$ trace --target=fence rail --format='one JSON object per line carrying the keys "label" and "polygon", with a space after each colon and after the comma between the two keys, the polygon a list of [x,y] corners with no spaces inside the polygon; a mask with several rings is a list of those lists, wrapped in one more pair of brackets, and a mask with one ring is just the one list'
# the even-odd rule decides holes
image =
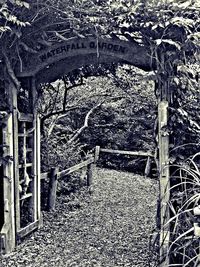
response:
{"label": "fence rail", "polygon": [[57,177],[58,175],[58,179],[70,174],[84,167],[86,167],[90,164],[94,163],[95,159],[94,161],[94,157],[90,157],[90,158],[84,161],[69,168],[60,172],[58,172]]}
{"label": "fence rail", "polygon": [[96,150],[95,154],[97,159],[99,158],[99,155],[101,152],[106,153],[121,155],[138,156],[148,157],[147,158],[147,160],[144,173],[145,177],[148,177],[150,173],[151,169],[152,158],[154,157],[153,153],[150,151],[147,152],[143,151],[130,151],[120,150],[106,149],[98,147],[96,147],[95,152]]}
{"label": "fence rail", "polygon": [[49,180],[48,196],[47,203],[47,208],[49,211],[54,209],[55,208],[56,198],[57,185],[58,179],[62,178],[68,175],[85,167],[87,167],[87,176],[86,181],[88,188],[92,183],[92,173],[93,167],[92,165],[96,162],[94,157],[91,156],[91,157],[84,161],[71,167],[66,169],[59,172],[58,169],[59,168],[51,168],[50,172],[41,173],[41,180]]}
{"label": "fence rail", "polygon": [[142,156],[153,157],[153,153],[152,152],[136,151],[132,151],[118,150],[106,149],[100,148],[100,152],[115,154],[123,155],[138,156]]}
{"label": "fence rail", "polygon": [[47,206],[48,210],[51,210],[55,208],[57,184],[58,179],[60,179],[68,175],[85,167],[87,167],[87,186],[90,187],[92,183],[93,170],[93,166],[98,160],[101,152],[102,153],[106,153],[122,155],[137,156],[147,157],[147,160],[144,174],[146,175],[144,176],[149,176],[153,154],[152,152],[136,151],[115,150],[111,149],[100,148],[100,146],[96,146],[94,150],[94,155],[91,155],[89,158],[82,162],[59,172],[57,168],[52,168],[50,172],[41,173],[41,180],[49,180],[49,188]]}

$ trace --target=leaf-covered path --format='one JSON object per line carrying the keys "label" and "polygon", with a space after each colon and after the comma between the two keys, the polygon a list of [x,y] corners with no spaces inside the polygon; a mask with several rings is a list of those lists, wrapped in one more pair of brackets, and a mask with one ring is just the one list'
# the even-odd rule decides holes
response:
{"label": "leaf-covered path", "polygon": [[44,227],[30,236],[20,245],[16,249],[11,255],[0,258],[0,267],[43,267],[47,266],[58,267],[117,267],[121,266],[142,267],[148,266],[149,262],[148,241],[150,233],[155,224],[157,189],[157,183],[153,180],[127,173],[103,169],[97,169],[94,180],[94,191],[91,196],[83,191],[80,196],[74,195],[73,201],[69,201],[68,197],[61,195],[58,202],[56,211],[50,213],[44,212]]}

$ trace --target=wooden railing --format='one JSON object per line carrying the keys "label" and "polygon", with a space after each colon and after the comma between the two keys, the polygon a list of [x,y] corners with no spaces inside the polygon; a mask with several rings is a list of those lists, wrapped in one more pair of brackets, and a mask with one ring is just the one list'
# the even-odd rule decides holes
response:
{"label": "wooden railing", "polygon": [[134,151],[116,150],[100,148],[100,146],[96,146],[94,150],[94,155],[90,155],[89,158],[82,162],[59,172],[57,168],[52,168],[50,172],[41,173],[41,179],[46,181],[49,180],[49,186],[48,195],[47,206],[48,210],[51,210],[55,208],[57,184],[58,179],[60,179],[70,174],[83,168],[87,167],[87,171],[86,172],[87,176],[86,181],[87,186],[90,187],[92,184],[92,171],[99,158],[101,152],[102,153],[106,153],[122,155],[137,156],[147,157],[147,160],[144,174],[145,174],[146,177],[149,176],[153,154],[153,153],[149,152],[139,151]]}
{"label": "wooden railing", "polygon": [[95,154],[97,154],[96,157],[99,158],[99,154],[102,153],[107,153],[120,155],[137,156],[147,157],[147,159],[144,173],[145,177],[148,177],[150,173],[151,167],[152,159],[154,156],[152,152],[151,151],[147,152],[141,151],[130,151],[120,150],[106,149],[98,147],[96,147],[95,152],[96,150]]}
{"label": "wooden railing", "polygon": [[52,168],[50,171],[50,172],[41,173],[41,180],[49,180],[48,196],[47,203],[47,208],[49,211],[54,209],[55,208],[56,198],[57,185],[58,179],[60,179],[68,175],[85,167],[87,167],[86,176],[86,183],[88,187],[90,187],[92,183],[92,171],[94,167],[93,166],[95,162],[95,157],[91,155],[88,159],[82,162],[71,167],[66,169],[59,172],[58,169],[59,168]]}

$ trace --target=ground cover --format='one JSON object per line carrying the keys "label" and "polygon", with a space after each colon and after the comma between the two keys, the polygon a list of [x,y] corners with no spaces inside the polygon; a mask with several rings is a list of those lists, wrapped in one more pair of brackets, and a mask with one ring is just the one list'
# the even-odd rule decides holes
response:
{"label": "ground cover", "polygon": [[135,176],[131,173],[121,172],[115,170],[97,169],[95,171],[93,187],[93,192],[90,196],[86,190],[82,190],[80,194],[74,194],[70,196],[59,195],[56,210],[52,212],[44,212],[44,224],[41,229],[25,239],[16,249],[11,255],[0,257],[0,267],[43,267],[47,266],[58,267],[116,267],[123,266],[136,267],[155,266],[148,249],[149,236],[155,225],[156,205],[158,190],[158,183],[154,180],[145,178],[141,176]]}

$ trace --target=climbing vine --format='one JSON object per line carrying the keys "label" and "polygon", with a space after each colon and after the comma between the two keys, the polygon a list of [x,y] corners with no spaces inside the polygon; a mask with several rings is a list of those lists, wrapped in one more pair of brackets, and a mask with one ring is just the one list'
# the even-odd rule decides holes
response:
{"label": "climbing vine", "polygon": [[[20,96],[22,85],[15,75],[16,68],[23,72],[24,62],[29,56],[49,47],[55,43],[77,36],[81,38],[90,35],[95,36],[97,40],[99,36],[104,34],[113,38],[127,40],[138,45],[150,47],[151,68],[155,70],[154,77],[156,85],[156,95],[159,101],[164,100],[169,101],[169,117],[168,126],[162,129],[165,135],[170,135],[170,163],[171,167],[170,195],[171,199],[168,205],[170,209],[172,219],[170,225],[172,233],[170,242],[170,249],[174,251],[171,259],[174,264],[183,264],[180,266],[196,266],[196,256],[190,248],[196,243],[188,243],[187,251],[183,249],[183,241],[177,258],[175,254],[178,250],[177,241],[190,239],[190,233],[194,234],[194,228],[190,228],[194,219],[191,210],[199,204],[199,193],[197,186],[199,182],[199,161],[194,161],[198,155],[200,143],[200,108],[198,104],[200,99],[199,91],[200,67],[200,59],[199,55],[200,45],[200,0],[167,1],[121,0],[98,1],[94,0],[88,1],[68,1],[66,6],[66,1],[31,1],[8,0],[0,3],[0,44],[2,48],[0,54],[0,63],[1,67],[0,80],[12,83]],[[7,101],[0,110],[9,108]],[[0,95],[6,95],[2,85]],[[193,201],[193,195],[198,197]],[[179,226],[186,222],[183,227]],[[186,182],[187,186],[183,187]],[[184,217],[182,212],[184,209]]]}

